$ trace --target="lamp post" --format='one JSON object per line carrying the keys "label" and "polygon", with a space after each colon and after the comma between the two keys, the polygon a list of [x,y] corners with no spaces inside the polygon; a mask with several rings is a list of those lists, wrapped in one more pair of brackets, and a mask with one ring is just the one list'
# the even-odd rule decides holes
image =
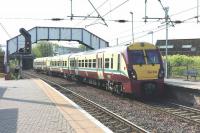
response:
{"label": "lamp post", "polygon": [[133,25],[133,12],[130,12],[132,19],[131,24],[132,22],[132,43],[134,43],[134,38]]}

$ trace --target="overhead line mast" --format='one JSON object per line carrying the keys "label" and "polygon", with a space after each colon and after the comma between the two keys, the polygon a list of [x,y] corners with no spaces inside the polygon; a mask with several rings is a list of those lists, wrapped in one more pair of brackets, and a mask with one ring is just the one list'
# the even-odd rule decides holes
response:
{"label": "overhead line mast", "polygon": [[166,29],[166,47],[165,54],[166,58],[165,65],[165,76],[167,79],[168,75],[168,69],[167,71],[168,67],[168,62],[167,64],[168,58],[167,59],[168,54],[168,47],[167,49],[168,45],[168,31],[169,23],[170,21],[172,25],[174,28],[174,25],[170,18],[168,14],[169,8],[170,7],[164,7],[161,1],[162,0],[158,0],[161,6],[165,13],[165,17],[163,18],[149,18],[146,16],[146,12],[147,0],[145,0],[145,19],[144,17],[146,23],[147,21],[147,19],[156,19],[160,20],[161,19],[165,19]]}
{"label": "overhead line mast", "polygon": [[87,16],[74,16],[72,9],[73,5],[72,4],[72,0],[71,1],[71,16],[67,16],[71,18],[69,19],[73,20],[74,17],[79,17],[80,19],[80,17],[85,19],[86,18],[101,18],[102,22],[103,20],[104,25],[108,26],[107,23],[106,23],[104,18],[103,18],[95,7],[90,0],[88,0],[88,1],[98,15],[99,16],[89,16],[91,15]]}

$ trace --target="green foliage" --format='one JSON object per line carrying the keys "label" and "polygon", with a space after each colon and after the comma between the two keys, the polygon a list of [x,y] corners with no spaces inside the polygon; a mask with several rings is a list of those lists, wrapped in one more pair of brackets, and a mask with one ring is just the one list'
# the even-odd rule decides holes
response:
{"label": "green foliage", "polygon": [[4,53],[3,49],[0,47],[0,55],[3,55]]}
{"label": "green foliage", "polygon": [[53,56],[53,47],[57,47],[59,45],[54,43],[43,41],[41,42],[40,42],[34,45],[36,46],[33,46],[32,51],[33,55],[37,58],[42,57]]}
{"label": "green foliage", "polygon": [[85,45],[81,44],[77,47],[79,48],[83,51],[85,51],[87,48]]}
{"label": "green foliage", "polygon": [[200,56],[194,56],[178,55],[170,55],[172,56],[168,56],[168,61],[169,65],[168,67],[171,77],[186,77],[185,73],[187,70],[191,70],[194,69],[198,71],[198,77],[200,77]]}
{"label": "green foliage", "polygon": [[11,79],[15,79],[16,78],[14,74],[15,69],[18,64],[19,66],[19,60],[17,59],[12,59],[10,60],[9,61],[9,68],[10,70],[8,74],[10,78]]}
{"label": "green foliage", "polygon": [[189,56],[183,55],[171,55],[173,56],[168,56],[168,63],[169,61],[171,65],[176,66],[181,66],[189,64],[193,64],[195,61],[196,57]]}

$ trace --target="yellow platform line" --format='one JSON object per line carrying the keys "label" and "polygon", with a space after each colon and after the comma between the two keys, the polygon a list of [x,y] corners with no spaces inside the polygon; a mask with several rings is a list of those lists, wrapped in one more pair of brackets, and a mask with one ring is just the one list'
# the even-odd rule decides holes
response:
{"label": "yellow platform line", "polygon": [[44,92],[55,105],[59,110],[62,114],[69,124],[71,128],[68,129],[73,132],[94,133],[113,132],[108,129],[104,129],[104,130],[97,125],[93,122],[85,115],[76,107],[71,104],[67,98],[62,97],[58,91],[47,85],[44,81],[37,79],[33,79],[33,80]]}

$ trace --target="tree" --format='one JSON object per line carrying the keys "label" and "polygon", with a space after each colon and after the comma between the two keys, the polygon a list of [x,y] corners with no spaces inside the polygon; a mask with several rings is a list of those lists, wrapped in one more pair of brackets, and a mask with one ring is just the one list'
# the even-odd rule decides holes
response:
{"label": "tree", "polygon": [[0,55],[4,55],[4,52],[2,48],[0,46]]}
{"label": "tree", "polygon": [[83,51],[84,51],[88,50],[87,46],[86,46],[82,44],[81,44],[77,47],[79,48]]}
{"label": "tree", "polygon": [[40,42],[34,45],[32,49],[32,52],[33,54],[36,58],[43,57],[53,56],[54,53],[53,48],[54,46],[58,46],[58,44],[44,41],[43,41],[41,42]]}

